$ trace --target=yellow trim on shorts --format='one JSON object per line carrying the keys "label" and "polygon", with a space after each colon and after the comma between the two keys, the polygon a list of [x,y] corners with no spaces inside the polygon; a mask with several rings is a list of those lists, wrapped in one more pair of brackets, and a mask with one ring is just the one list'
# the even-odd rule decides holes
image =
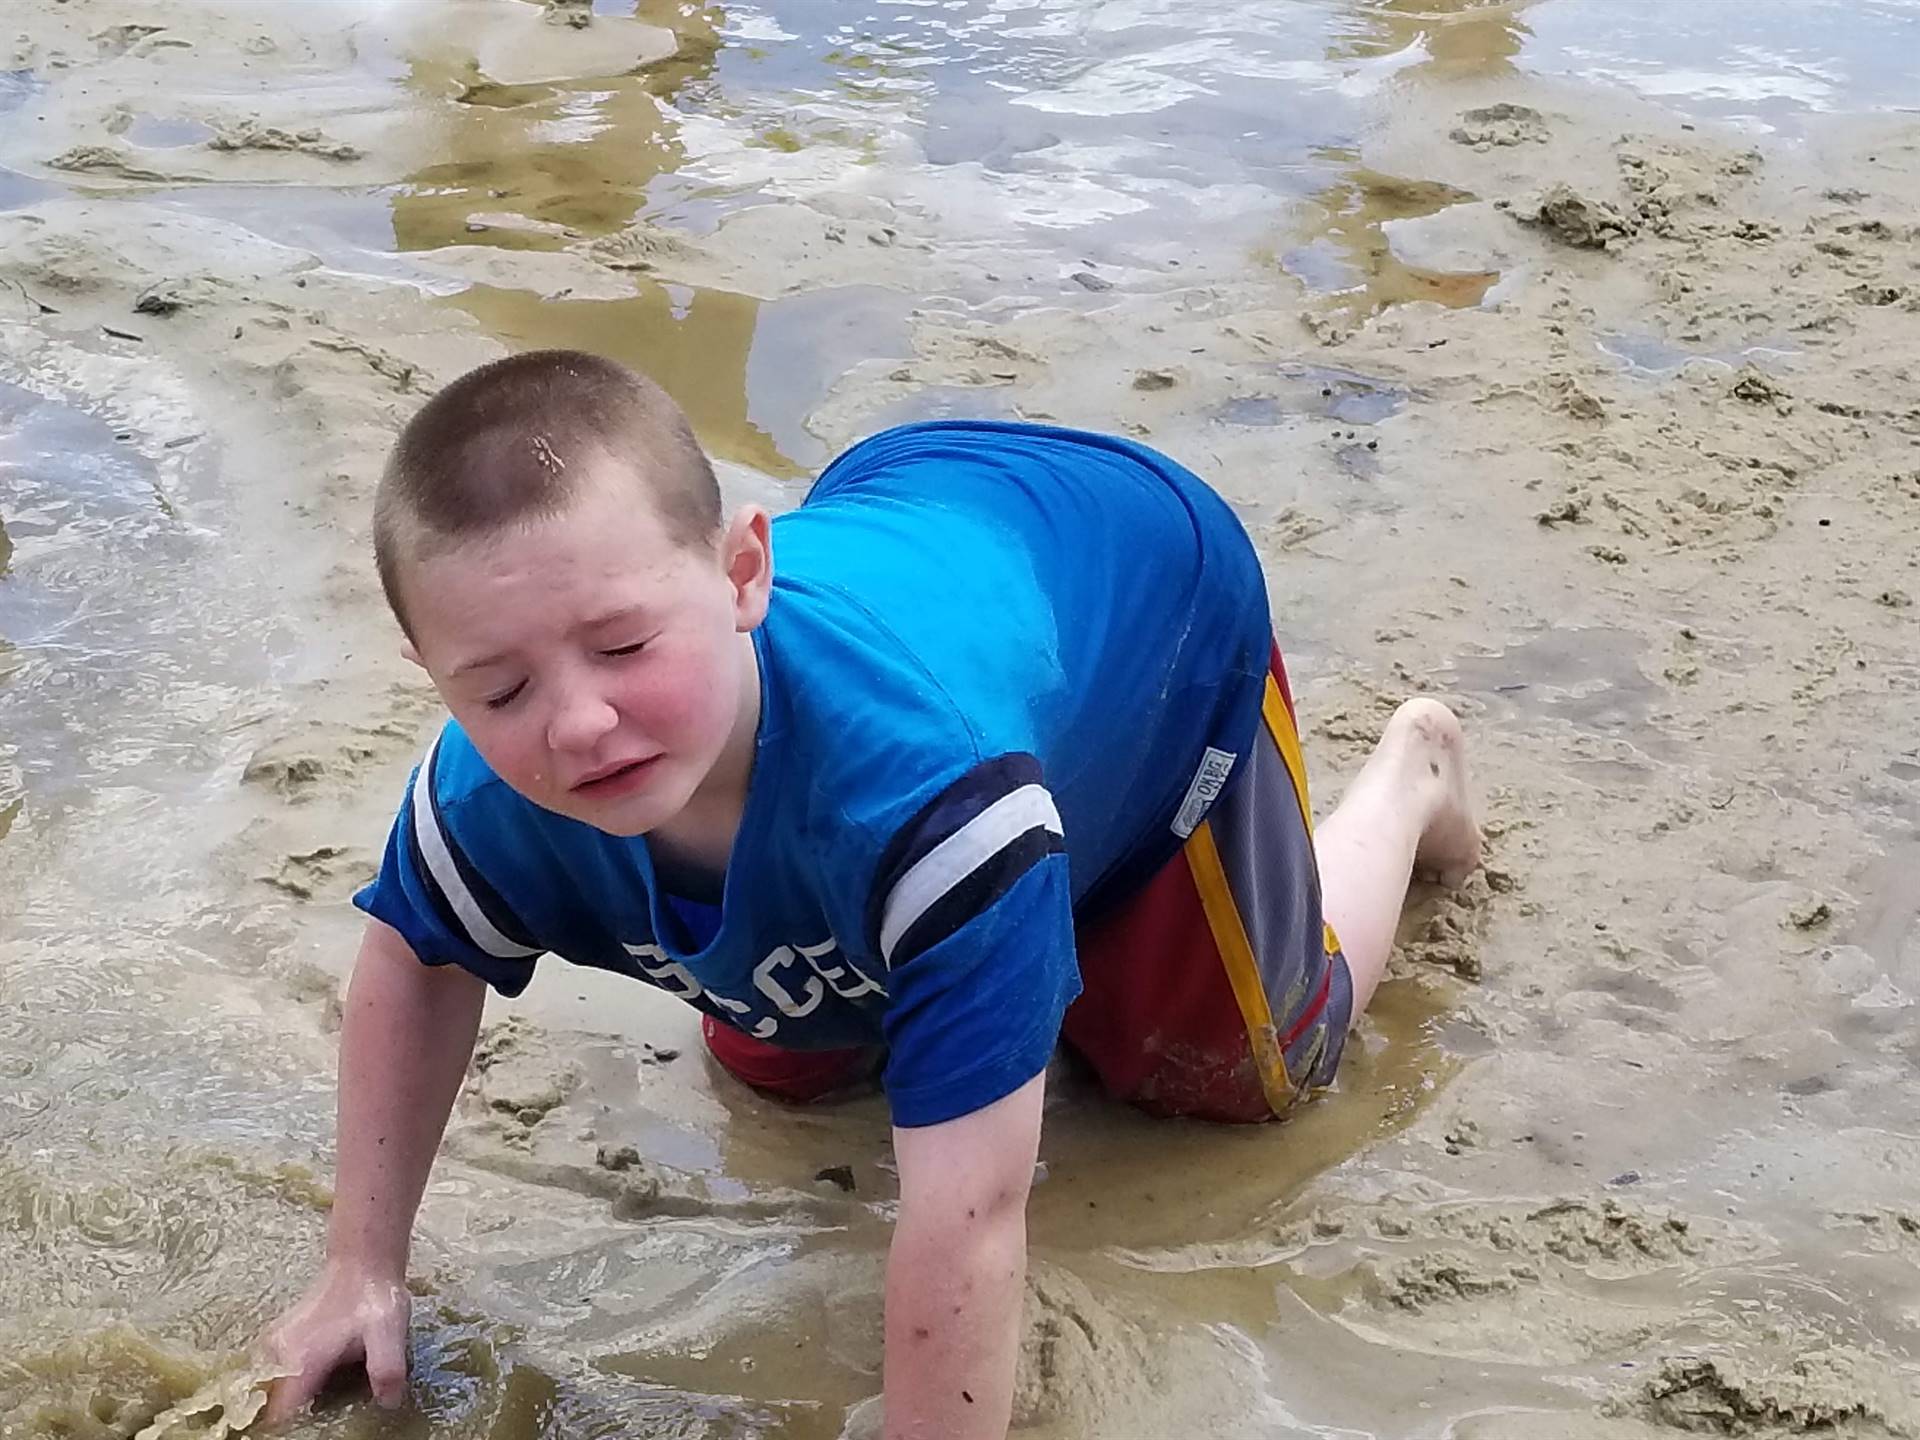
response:
{"label": "yellow trim on shorts", "polygon": [[[1313,827],[1307,773],[1296,724],[1275,677],[1269,673],[1263,698],[1262,713],[1266,726],[1280,753],[1292,783],[1303,823],[1311,840]],[[1328,955],[1340,954],[1340,942],[1331,924],[1323,922],[1323,946]]]}
{"label": "yellow trim on shorts", "polygon": [[1263,698],[1262,711],[1266,726],[1280,752],[1294,789],[1303,822],[1311,836],[1312,818],[1306,767],[1296,726],[1275,677],[1269,673]]}
{"label": "yellow trim on shorts", "polygon": [[1201,821],[1183,848],[1218,952],[1245,1023],[1253,1056],[1264,1092],[1275,1115],[1284,1114],[1296,1092],[1287,1074],[1270,1006],[1244,923],[1239,915],[1209,822]]}

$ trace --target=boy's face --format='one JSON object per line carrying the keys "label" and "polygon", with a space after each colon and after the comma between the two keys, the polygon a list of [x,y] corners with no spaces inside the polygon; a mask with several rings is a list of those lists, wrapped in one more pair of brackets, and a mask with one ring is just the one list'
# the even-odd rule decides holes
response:
{"label": "boy's face", "polygon": [[665,824],[681,812],[721,759],[737,726],[754,726],[750,632],[764,618],[772,575],[766,514],[754,506],[737,512],[716,547],[677,545],[638,488],[607,473],[614,461],[581,459],[590,468],[576,502],[561,515],[410,560],[402,582],[417,654],[451,711],[496,774],[535,804],[611,833],[635,836]]}

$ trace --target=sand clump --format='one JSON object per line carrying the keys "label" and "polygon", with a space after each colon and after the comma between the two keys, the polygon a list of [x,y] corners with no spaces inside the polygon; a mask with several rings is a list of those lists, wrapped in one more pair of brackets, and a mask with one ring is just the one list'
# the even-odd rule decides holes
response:
{"label": "sand clump", "polygon": [[1791,395],[1781,383],[1754,365],[1746,365],[1737,373],[1729,389],[1729,394],[1735,398],[1752,404],[1772,406],[1779,414],[1790,413]]}
{"label": "sand clump", "polygon": [[296,732],[277,737],[257,747],[241,772],[241,784],[262,789],[290,803],[301,804],[338,797],[342,791],[361,783],[360,777],[367,768],[413,746],[413,728],[392,720],[371,725],[316,721],[306,721]]}
{"label": "sand clump", "polygon": [[[1364,1282],[1363,1292],[1375,1306],[1410,1314],[1527,1290],[1562,1291],[1585,1288],[1586,1281],[1612,1283],[1669,1271],[1689,1272],[1725,1265],[1756,1252],[1755,1238],[1732,1227],[1607,1197],[1569,1197],[1534,1206],[1505,1202],[1472,1202],[1416,1207],[1398,1204],[1322,1209],[1291,1229],[1291,1247],[1316,1251],[1315,1269],[1327,1269],[1334,1256],[1347,1256]],[[1452,1154],[1484,1143],[1472,1121],[1455,1121]],[[1287,1231],[1274,1240],[1287,1247]]]}
{"label": "sand clump", "polygon": [[189,275],[160,281],[146,287],[134,300],[132,309],[135,314],[163,318],[179,314],[184,310],[216,304],[223,296],[222,288],[217,282]]}
{"label": "sand clump", "polygon": [[1468,110],[1461,115],[1459,124],[1449,132],[1454,142],[1481,149],[1545,143],[1549,134],[1547,123],[1539,111],[1527,106],[1502,101],[1493,105]]}
{"label": "sand clump", "polygon": [[594,23],[592,0],[544,0],[544,18],[548,23],[574,29],[586,29]]}
{"label": "sand clump", "polygon": [[186,1440],[192,1436],[202,1440],[222,1440],[245,1433],[264,1410],[274,1376],[262,1373],[256,1364],[215,1375],[195,1393],[169,1407],[136,1433],[132,1440]]}
{"label": "sand clump", "polygon": [[1511,892],[1517,883],[1510,869],[1482,867],[1456,890],[1438,892],[1416,906],[1411,916],[1403,922],[1394,963],[1397,971],[1405,965],[1442,968],[1467,981],[1480,981],[1484,973],[1482,943],[1496,896]]}
{"label": "sand clump", "polygon": [[1395,1241],[1443,1240],[1472,1242],[1490,1251],[1542,1262],[1558,1261],[1603,1278],[1618,1278],[1715,1256],[1722,1260],[1745,1250],[1733,1231],[1656,1208],[1635,1207],[1615,1197],[1570,1197],[1535,1206],[1473,1204],[1414,1209],[1387,1206],[1362,1220],[1377,1238]]}
{"label": "sand clump", "polygon": [[75,145],[47,161],[49,168],[59,171],[87,175],[105,175],[120,179],[144,182],[167,183],[176,177],[155,168],[124,146],[101,143]]}
{"label": "sand clump", "polygon": [[365,152],[358,146],[329,138],[317,127],[304,127],[296,131],[267,124],[256,118],[248,118],[220,126],[206,144],[209,149],[218,152],[238,152],[255,151],[293,153],[339,162],[355,161],[365,158]]}
{"label": "sand clump", "polygon": [[1038,1259],[1030,1264],[1014,1392],[1013,1422],[1016,1433],[1026,1428],[1043,1435],[1196,1433],[1238,1435],[1268,1419],[1269,1403],[1219,1354],[1226,1336],[1153,1332],[1128,1315],[1118,1298],[1105,1298],[1066,1268]]}
{"label": "sand clump", "polygon": [[1609,249],[1638,232],[1638,222],[1607,201],[1583,194],[1563,181],[1550,187],[1536,199],[1513,206],[1513,214],[1521,223],[1540,227],[1560,242],[1576,248]]}
{"label": "sand clump", "polygon": [[243,1355],[198,1352],[157,1341],[127,1326],[116,1326],[61,1341],[44,1350],[16,1350],[0,1368],[0,1433],[15,1435],[58,1435],[80,1440],[219,1440],[246,1432],[264,1407],[271,1376]]}
{"label": "sand clump", "polygon": [[466,1088],[488,1108],[509,1120],[513,1128],[508,1132],[521,1144],[527,1143],[531,1131],[563,1104],[581,1082],[579,1068],[557,1056],[551,1038],[539,1028],[517,1015],[484,1027],[474,1051]]}
{"label": "sand clump", "polygon": [[1377,1303],[1416,1312],[1438,1303],[1455,1300],[1475,1300],[1512,1292],[1521,1282],[1537,1282],[1537,1272],[1523,1264],[1511,1265],[1505,1273],[1482,1266],[1466,1255],[1435,1249],[1396,1263],[1381,1271],[1374,1294]]}
{"label": "sand clump", "polygon": [[264,883],[296,900],[344,900],[370,882],[378,872],[377,862],[370,852],[358,846],[322,845],[312,849],[287,855],[260,877]]}
{"label": "sand clump", "polygon": [[1920,1267],[1920,1216],[1902,1209],[1884,1209],[1835,1215],[1833,1222],[1837,1225],[1851,1227],[1857,1226],[1863,1231],[1870,1249],[1878,1253],[1897,1255]]}
{"label": "sand clump", "polygon": [[1031,1425],[1071,1416],[1078,1420],[1096,1413],[1126,1413],[1131,1407],[1115,1390],[1114,1379],[1130,1372],[1138,1386],[1155,1366],[1140,1338],[1095,1300],[1090,1290],[1072,1277],[1033,1267],[1027,1282],[1026,1319],[1021,1342],[1014,1403],[1015,1425]]}
{"label": "sand clump", "polygon": [[1726,1354],[1663,1356],[1656,1370],[1630,1397],[1614,1403],[1616,1413],[1639,1413],[1661,1425],[1692,1433],[1749,1436],[1790,1436],[1820,1434],[1860,1436],[1912,1436],[1920,1431],[1920,1408],[1892,1382],[1885,1366],[1858,1351],[1836,1346],[1770,1366]]}
{"label": "sand clump", "polygon": [[[135,22],[128,22],[110,25],[92,33],[89,37],[102,56],[111,57],[135,50],[153,41],[154,37],[167,35],[167,27]],[[186,46],[191,43],[177,37],[170,37],[158,43]]]}
{"label": "sand clump", "polygon": [[[1637,1354],[1656,1341],[1670,1318],[1643,1303],[1651,1282],[1665,1276],[1670,1286],[1735,1265],[1760,1247],[1753,1236],[1654,1206],[1638,1206],[1610,1196],[1568,1198],[1543,1205],[1475,1201],[1419,1208],[1390,1203],[1370,1211],[1323,1207],[1301,1228],[1294,1264],[1339,1280],[1339,1293],[1352,1297],[1330,1308],[1330,1319],[1374,1343],[1466,1359],[1572,1366]],[[1456,1120],[1449,1131],[1466,1143],[1448,1146],[1448,1154],[1462,1155],[1484,1144],[1469,1122]]]}
{"label": "sand clump", "polygon": [[[1768,243],[1780,235],[1780,226],[1763,219],[1730,213],[1749,183],[1763,168],[1759,152],[1665,142],[1629,136],[1612,147],[1619,192],[1612,198],[1566,180],[1556,181],[1534,196],[1497,203],[1522,224],[1538,228],[1559,243],[1578,249],[1618,250],[1643,232],[1668,239],[1730,238],[1745,243]],[[1543,130],[1527,137],[1544,143]]]}
{"label": "sand clump", "polygon": [[655,225],[636,223],[592,242],[586,248],[586,253],[597,262],[616,271],[650,271],[688,261],[697,253],[693,245],[675,232]]}

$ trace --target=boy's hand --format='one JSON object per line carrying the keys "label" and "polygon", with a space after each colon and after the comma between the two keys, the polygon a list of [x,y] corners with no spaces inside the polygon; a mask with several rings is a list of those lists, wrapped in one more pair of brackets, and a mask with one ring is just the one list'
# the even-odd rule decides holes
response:
{"label": "boy's hand", "polygon": [[1041,1125],[1044,1074],[999,1101],[945,1124],[894,1131],[902,1200],[887,1272],[884,1402],[886,1440],[1002,1440],[1009,1425],[1026,1267],[1025,1209],[1033,1174]]}
{"label": "boy's hand", "polygon": [[264,1340],[264,1348],[280,1377],[273,1383],[265,1419],[276,1425],[304,1410],[340,1366],[363,1359],[375,1401],[387,1409],[399,1406],[407,1394],[407,1340],[411,1298],[404,1284],[392,1279],[328,1267],[303,1299],[274,1324]]}
{"label": "boy's hand", "polygon": [[308,1294],[270,1329],[262,1347],[286,1376],[273,1386],[267,1417],[273,1423],[303,1410],[338,1366],[364,1359],[375,1398],[384,1406],[398,1406],[406,1395],[406,1347],[410,1299],[405,1284],[411,1228],[437,1146],[473,1050],[487,989],[481,980],[452,966],[422,966],[397,931],[370,920],[347,994],[342,1032],[338,1119],[338,1171],[329,1228],[327,1264]]}

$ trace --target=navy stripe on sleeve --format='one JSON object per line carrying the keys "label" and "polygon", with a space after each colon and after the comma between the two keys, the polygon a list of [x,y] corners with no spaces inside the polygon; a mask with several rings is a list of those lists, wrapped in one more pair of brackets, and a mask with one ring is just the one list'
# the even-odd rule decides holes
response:
{"label": "navy stripe on sleeve", "polygon": [[1052,797],[1043,784],[1039,762],[1031,755],[1016,753],[989,759],[966,773],[926,805],[890,842],[878,867],[869,910],[869,933],[888,968],[901,964],[946,939],[997,901],[1021,876],[1047,856],[1065,850],[1061,820]]}

